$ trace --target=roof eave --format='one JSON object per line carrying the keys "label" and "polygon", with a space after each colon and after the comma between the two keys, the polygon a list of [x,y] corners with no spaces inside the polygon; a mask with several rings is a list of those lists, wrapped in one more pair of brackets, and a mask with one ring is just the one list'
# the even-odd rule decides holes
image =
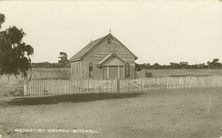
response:
{"label": "roof eave", "polygon": [[115,54],[111,54],[110,56],[109,54],[109,57],[100,63],[96,65],[101,68],[104,64],[112,58],[116,58],[120,60],[123,64],[126,64],[124,61]]}
{"label": "roof eave", "polygon": [[76,62],[84,59],[81,57],[80,58],[72,59],[69,60],[69,63]]}

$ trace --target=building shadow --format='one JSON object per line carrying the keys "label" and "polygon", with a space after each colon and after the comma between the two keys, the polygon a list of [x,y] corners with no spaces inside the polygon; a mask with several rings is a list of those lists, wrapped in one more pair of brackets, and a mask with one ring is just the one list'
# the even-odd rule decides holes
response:
{"label": "building shadow", "polygon": [[141,93],[101,93],[99,94],[93,93],[89,94],[81,94],[63,95],[56,96],[38,97],[23,97],[11,99],[10,101],[7,101],[3,104],[12,105],[34,105],[55,104],[63,102],[74,102],[72,103],[81,102],[85,102],[103,100],[108,100],[115,99],[128,98],[135,97],[143,94]]}

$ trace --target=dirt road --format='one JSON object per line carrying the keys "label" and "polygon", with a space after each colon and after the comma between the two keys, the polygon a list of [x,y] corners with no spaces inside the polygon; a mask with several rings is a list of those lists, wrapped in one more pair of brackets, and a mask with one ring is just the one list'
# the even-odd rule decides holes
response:
{"label": "dirt road", "polygon": [[[114,97],[96,98],[88,97],[83,100],[75,101],[76,98],[64,101],[59,101],[44,99],[48,102],[36,103],[32,105],[27,105],[26,101],[18,101],[2,104],[0,107],[0,132],[4,137],[31,137],[35,138],[40,137],[59,137],[100,137],[121,138],[125,137],[129,138],[152,137],[217,137],[222,136],[222,88],[216,88],[214,89],[195,89],[165,90],[153,91],[140,95]],[[19,128],[30,129],[44,129],[45,133],[39,133],[35,132],[29,133],[14,132],[14,130]],[[95,130],[99,133],[96,134],[92,133],[71,133],[72,129]],[[57,132],[53,133],[47,132],[51,129],[65,129],[70,132]],[[17,102],[20,105],[16,105]]]}

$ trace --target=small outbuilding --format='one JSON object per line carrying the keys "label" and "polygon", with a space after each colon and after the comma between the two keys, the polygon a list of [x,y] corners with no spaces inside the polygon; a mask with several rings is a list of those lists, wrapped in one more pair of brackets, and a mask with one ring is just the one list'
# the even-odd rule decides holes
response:
{"label": "small outbuilding", "polygon": [[71,79],[120,79],[135,78],[136,73],[135,68],[135,61],[137,58],[129,49],[110,33],[109,34],[93,41],[92,41],[82,49],[73,56],[71,57],[69,61],[71,65]]}

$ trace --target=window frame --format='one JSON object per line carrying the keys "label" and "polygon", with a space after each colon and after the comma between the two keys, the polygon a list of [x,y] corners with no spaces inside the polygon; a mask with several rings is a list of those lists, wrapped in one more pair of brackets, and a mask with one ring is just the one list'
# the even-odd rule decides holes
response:
{"label": "window frame", "polygon": [[93,76],[93,63],[91,61],[89,64],[89,78],[92,78]]}
{"label": "window frame", "polygon": [[112,39],[110,38],[108,38],[108,44],[111,44],[112,43]]}
{"label": "window frame", "polygon": [[125,77],[130,77],[130,64],[127,62],[125,65]]}

